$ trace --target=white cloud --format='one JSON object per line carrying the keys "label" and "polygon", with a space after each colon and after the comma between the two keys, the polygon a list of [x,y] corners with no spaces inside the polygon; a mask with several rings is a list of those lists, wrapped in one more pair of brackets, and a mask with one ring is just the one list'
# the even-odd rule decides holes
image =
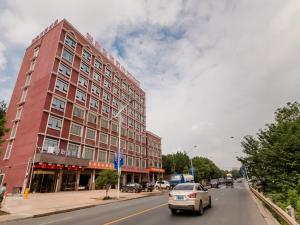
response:
{"label": "white cloud", "polygon": [[[299,85],[300,31],[297,27],[300,19],[300,3],[296,1],[267,0],[263,2],[258,0],[248,2],[231,0],[225,1],[163,1],[153,0],[137,1],[133,0],[123,1],[86,1],[83,5],[82,1],[26,1],[15,0],[6,2],[0,11],[0,27],[3,31],[0,36],[0,42],[5,43],[6,49],[21,45],[26,46],[36,35],[57,18],[66,18],[83,33],[88,32],[95,36],[110,51],[116,54],[121,50],[115,48],[115,41],[122,50],[120,61],[125,63],[141,82],[147,93],[147,124],[149,129],[156,132],[163,137],[163,149],[165,153],[181,149],[191,149],[196,143],[200,154],[210,157],[223,167],[236,166],[235,152],[240,152],[239,140],[244,135],[254,133],[266,123],[272,120],[274,110],[289,101],[299,100],[300,92]],[[1,59],[5,61],[0,44],[0,71],[1,69]],[[1,86],[0,91],[2,96],[7,94]]]}

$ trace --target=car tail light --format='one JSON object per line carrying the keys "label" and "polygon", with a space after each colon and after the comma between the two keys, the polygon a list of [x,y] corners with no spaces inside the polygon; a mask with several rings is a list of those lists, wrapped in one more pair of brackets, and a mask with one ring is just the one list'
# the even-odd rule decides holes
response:
{"label": "car tail light", "polygon": [[170,193],[169,192],[169,197],[173,197],[174,196]]}
{"label": "car tail light", "polygon": [[189,198],[196,198],[196,193],[192,193],[186,196]]}

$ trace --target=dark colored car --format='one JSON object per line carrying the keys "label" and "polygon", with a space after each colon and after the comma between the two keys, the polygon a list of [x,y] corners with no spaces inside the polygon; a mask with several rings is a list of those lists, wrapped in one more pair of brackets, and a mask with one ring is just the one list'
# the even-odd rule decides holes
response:
{"label": "dark colored car", "polygon": [[228,179],[227,177],[225,181],[226,185],[226,186],[230,186],[233,187],[233,179],[230,177],[228,177]]}
{"label": "dark colored car", "polygon": [[133,192],[137,193],[142,191],[143,189],[142,185],[141,185],[138,183],[129,183],[121,187],[121,191],[124,192]]}
{"label": "dark colored car", "polygon": [[144,191],[151,192],[153,191],[155,187],[155,183],[153,182],[143,182],[142,185]]}
{"label": "dark colored car", "polygon": [[218,179],[212,179],[210,182],[211,189],[212,188],[218,188],[219,186],[219,184]]}

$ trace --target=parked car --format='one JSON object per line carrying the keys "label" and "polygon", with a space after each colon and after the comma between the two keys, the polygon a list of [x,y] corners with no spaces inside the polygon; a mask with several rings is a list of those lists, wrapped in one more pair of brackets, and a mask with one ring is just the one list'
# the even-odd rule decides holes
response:
{"label": "parked car", "polygon": [[144,191],[151,192],[153,191],[155,187],[155,183],[153,182],[143,182],[142,185]]}
{"label": "parked car", "polygon": [[141,185],[138,183],[129,183],[121,187],[121,192],[133,192],[137,193],[142,191],[143,189],[142,185]]}
{"label": "parked car", "polygon": [[158,189],[160,188],[169,190],[170,188],[170,183],[169,182],[165,180],[160,180],[162,181],[157,181],[155,184],[155,188]]}
{"label": "parked car", "polygon": [[218,179],[212,179],[210,182],[211,189],[212,188],[218,188],[219,184]]}
{"label": "parked car", "polygon": [[206,207],[210,208],[212,206],[211,197],[208,191],[203,186],[198,183],[182,183],[184,184],[179,184],[174,187],[174,188],[169,194],[168,206],[172,214],[176,214],[178,210],[189,211],[195,211],[200,215],[202,215],[204,211],[205,206]]}

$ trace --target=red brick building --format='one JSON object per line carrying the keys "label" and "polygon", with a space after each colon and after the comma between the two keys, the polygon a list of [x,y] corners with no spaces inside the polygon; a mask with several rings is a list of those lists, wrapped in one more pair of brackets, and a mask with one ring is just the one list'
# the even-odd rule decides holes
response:
{"label": "red brick building", "polygon": [[48,192],[85,189],[95,189],[95,179],[99,171],[103,169],[113,169],[114,156],[118,148],[118,120],[114,116],[122,106],[129,105],[122,113],[121,146],[124,157],[124,162],[121,179],[121,183],[149,181],[151,174],[153,179],[157,178],[157,174],[165,172],[161,169],[161,146],[159,137],[146,131],[145,93],[141,88],[139,82],[131,75],[97,43],[93,41],[91,36],[84,37],[66,20],[54,23],[37,36],[26,50],[7,112],[7,127],[11,129],[6,135],[2,149],[0,165],[0,183],[7,182],[9,192],[23,190],[31,184],[31,190],[37,192]]}

